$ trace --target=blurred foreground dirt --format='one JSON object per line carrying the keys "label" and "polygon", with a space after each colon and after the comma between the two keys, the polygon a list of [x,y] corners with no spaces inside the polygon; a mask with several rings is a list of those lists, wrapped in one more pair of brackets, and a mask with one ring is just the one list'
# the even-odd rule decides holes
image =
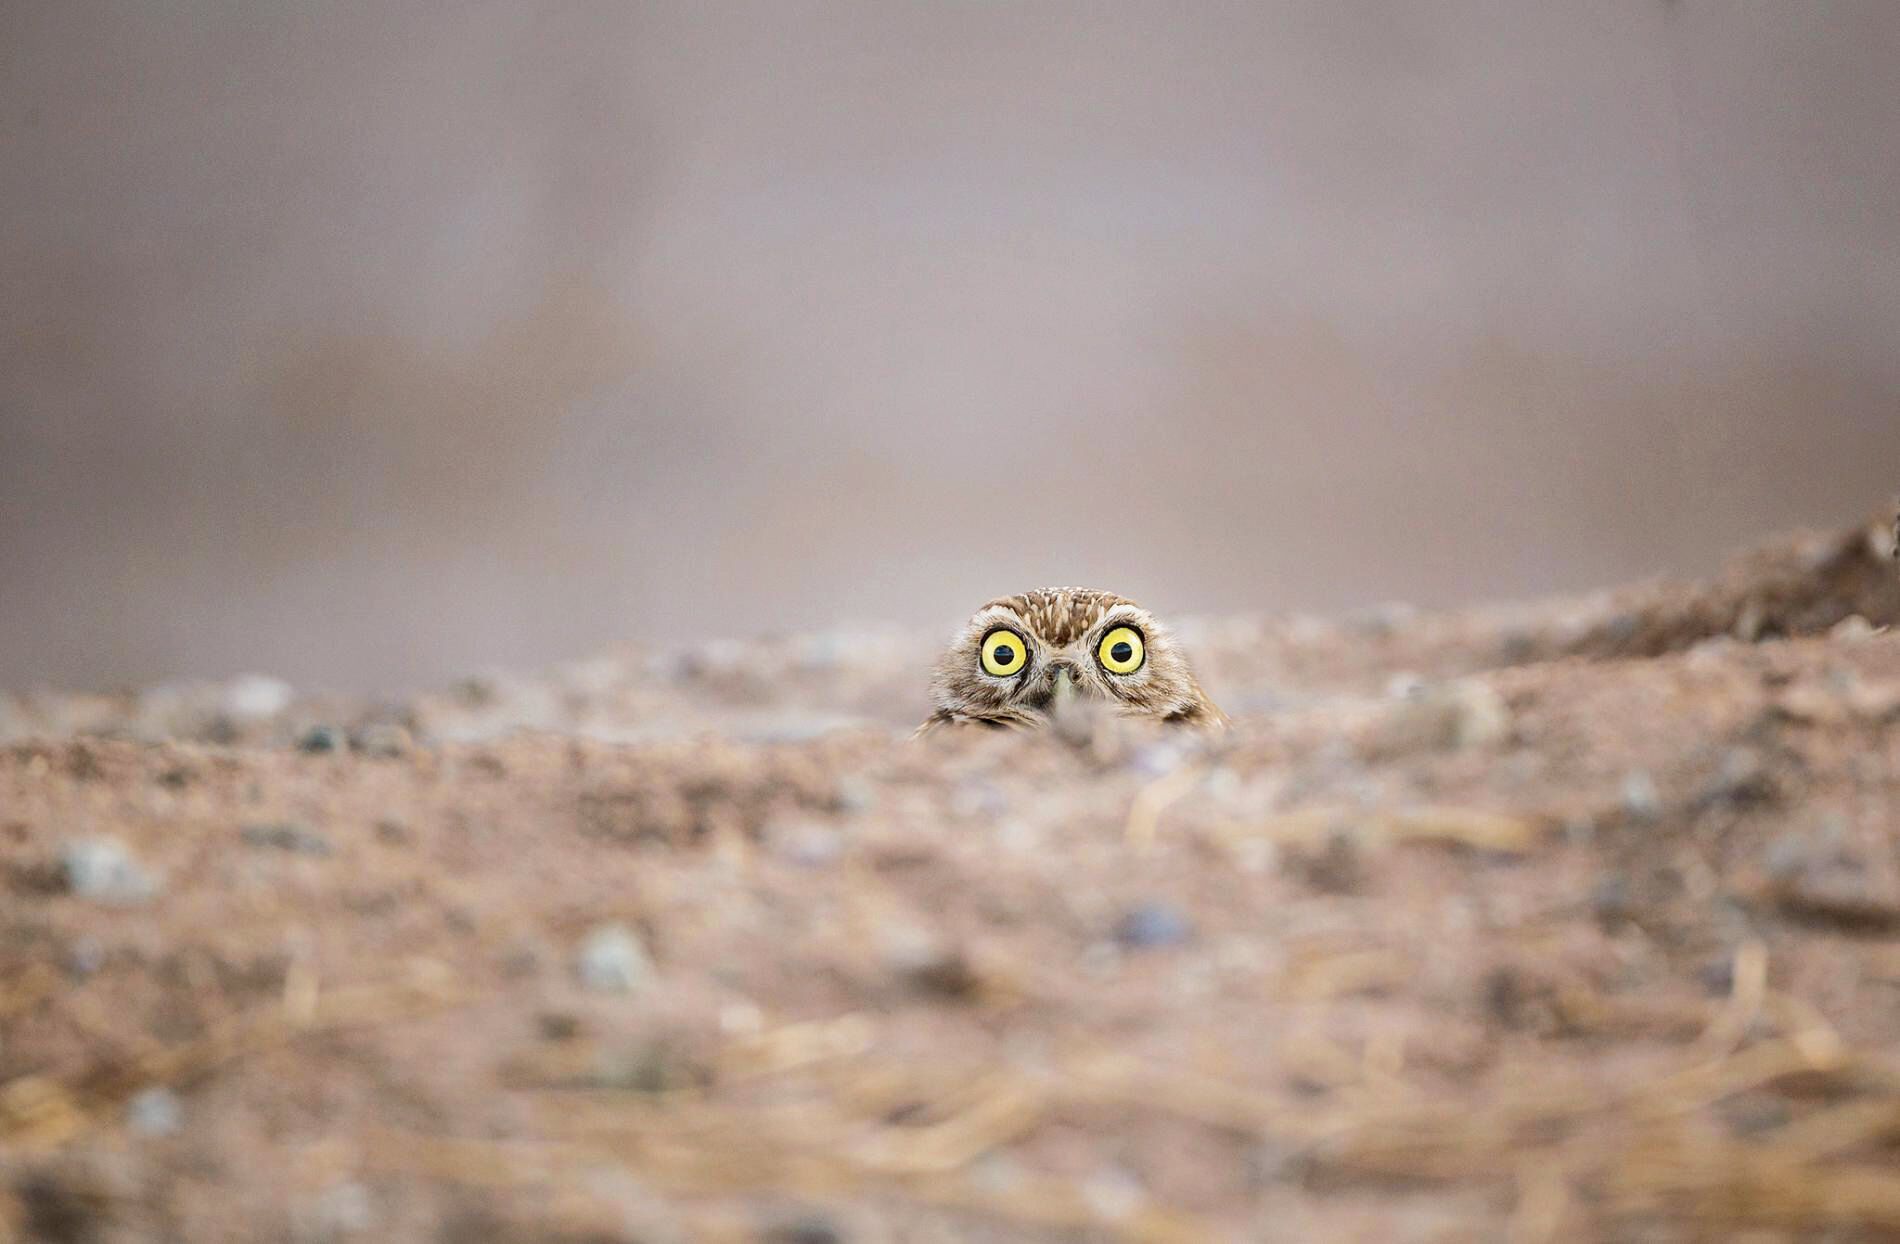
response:
{"label": "blurred foreground dirt", "polygon": [[1900,851],[1900,588],[1889,533],[1875,528],[1795,541],[1742,559],[1715,581],[1461,614],[1223,620],[1186,627],[1206,683],[1241,725],[1215,739],[1108,729],[1083,742],[982,734],[910,744],[932,635],[819,635],[610,658],[534,677],[493,675],[398,704],[307,697],[264,679],[105,696],[0,695],[0,1239],[101,1240],[1291,1240],[1870,1239],[1900,1236]]}

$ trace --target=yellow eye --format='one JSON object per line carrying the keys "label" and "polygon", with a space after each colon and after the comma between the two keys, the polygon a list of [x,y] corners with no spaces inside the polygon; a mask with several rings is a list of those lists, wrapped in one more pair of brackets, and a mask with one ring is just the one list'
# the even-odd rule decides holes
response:
{"label": "yellow eye", "polygon": [[984,670],[993,676],[1007,677],[1022,671],[1028,656],[1027,645],[1015,632],[1005,629],[998,629],[985,636],[981,646],[981,659]]}
{"label": "yellow eye", "polygon": [[1145,660],[1145,651],[1142,635],[1132,627],[1120,626],[1109,631],[1102,639],[1098,647],[1098,659],[1104,668],[1114,674],[1130,674],[1139,669]]}

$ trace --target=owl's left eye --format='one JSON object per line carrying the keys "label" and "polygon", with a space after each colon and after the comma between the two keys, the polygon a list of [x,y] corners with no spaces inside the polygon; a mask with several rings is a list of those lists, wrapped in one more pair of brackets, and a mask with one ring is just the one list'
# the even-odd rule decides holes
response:
{"label": "owl's left eye", "polygon": [[1111,673],[1123,675],[1132,673],[1139,669],[1145,660],[1145,648],[1141,634],[1132,627],[1120,626],[1112,629],[1104,635],[1098,646],[1097,657],[1102,666]]}
{"label": "owl's left eye", "polygon": [[986,672],[997,677],[1009,677],[1021,671],[1026,663],[1028,654],[1026,642],[1017,634],[1009,629],[997,629],[985,636],[981,646],[981,663]]}

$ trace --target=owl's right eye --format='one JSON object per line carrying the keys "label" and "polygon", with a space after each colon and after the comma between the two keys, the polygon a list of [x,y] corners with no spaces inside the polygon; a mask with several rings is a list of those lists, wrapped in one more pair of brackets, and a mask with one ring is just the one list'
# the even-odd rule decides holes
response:
{"label": "owl's right eye", "polygon": [[999,629],[988,632],[981,645],[981,661],[984,671],[995,677],[1009,677],[1021,671],[1026,663],[1028,655],[1027,645],[1019,635],[1009,629]]}

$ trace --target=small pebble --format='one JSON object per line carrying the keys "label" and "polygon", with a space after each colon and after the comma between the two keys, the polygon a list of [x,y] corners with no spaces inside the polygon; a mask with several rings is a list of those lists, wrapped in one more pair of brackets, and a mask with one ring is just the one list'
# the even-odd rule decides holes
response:
{"label": "small pebble", "polygon": [[126,1105],[127,1126],[134,1132],[151,1137],[167,1136],[176,1133],[182,1124],[183,1114],[182,1104],[176,1094],[161,1085],[139,1092]]}
{"label": "small pebble", "polygon": [[764,1014],[757,1005],[749,1001],[742,1000],[727,1003],[719,1009],[717,1020],[720,1032],[728,1036],[752,1036],[761,1031],[764,1025]]}
{"label": "small pebble", "polygon": [[1007,1153],[993,1151],[984,1155],[970,1165],[970,1180],[973,1185],[989,1193],[1006,1195],[1022,1188],[1026,1181],[1026,1173],[1022,1162]]}
{"label": "small pebble", "polygon": [[379,723],[364,727],[355,733],[352,742],[355,750],[368,757],[386,759],[400,757],[411,749],[412,741],[408,731],[396,724]]}
{"label": "small pebble", "polygon": [[1877,524],[1868,529],[1867,538],[1868,549],[1877,559],[1884,560],[1900,558],[1900,516],[1896,516],[1891,526],[1885,523]]}
{"label": "small pebble", "polygon": [[1136,750],[1128,763],[1133,772],[1148,778],[1158,778],[1170,773],[1180,766],[1187,757],[1188,749],[1178,742],[1170,741],[1148,744]]}
{"label": "small pebble", "polygon": [[998,822],[994,831],[994,840],[999,849],[1017,855],[1034,854],[1040,851],[1044,844],[1044,835],[1037,827],[1017,818],[1007,818]]}
{"label": "small pebble", "polygon": [[881,938],[885,967],[905,983],[924,991],[951,997],[964,997],[976,992],[982,982],[973,967],[959,948],[918,927],[905,925],[885,929]]}
{"label": "small pebble", "polygon": [[1083,1199],[1099,1220],[1112,1223],[1127,1219],[1143,1206],[1147,1199],[1146,1191],[1137,1178],[1127,1171],[1118,1167],[1110,1167],[1097,1172],[1085,1181],[1081,1188]]}
{"label": "small pebble", "polygon": [[61,865],[68,887],[74,895],[106,903],[127,904],[143,902],[154,896],[160,887],[158,882],[143,869],[119,840],[109,837],[96,837],[69,842],[62,848]]}
{"label": "small pebble", "polygon": [[1114,936],[1117,942],[1130,949],[1151,949],[1181,944],[1193,937],[1193,927],[1188,918],[1175,907],[1162,903],[1144,903],[1128,910],[1117,922]]}
{"label": "small pebble", "polygon": [[650,1094],[657,1094],[706,1085],[711,1080],[711,1070],[678,1041],[667,1037],[658,1037],[596,1050],[592,1068],[585,1078],[593,1086]]}
{"label": "small pebble", "polygon": [[858,778],[847,777],[839,780],[836,787],[836,805],[839,811],[851,814],[862,813],[875,807],[877,803],[877,792],[871,784]]}
{"label": "small pebble", "polygon": [[1613,616],[1605,622],[1602,632],[1603,638],[1610,643],[1619,647],[1636,639],[1642,628],[1642,619],[1635,613],[1623,612]]}
{"label": "small pebble", "polygon": [[816,1212],[799,1214],[770,1225],[763,1230],[760,1237],[763,1244],[842,1244],[845,1237],[837,1226],[828,1218]]}
{"label": "small pebble", "polygon": [[288,707],[294,696],[292,688],[281,680],[260,675],[245,675],[230,681],[224,688],[218,704],[223,715],[237,723],[250,723],[274,717]]}
{"label": "small pebble", "polygon": [[1768,622],[1768,616],[1761,602],[1751,597],[1738,613],[1731,628],[1731,634],[1737,639],[1745,643],[1753,643],[1762,638]]}
{"label": "small pebble", "polygon": [[1511,630],[1503,633],[1499,638],[1498,645],[1500,664],[1513,665],[1528,663],[1536,657],[1539,647],[1537,637],[1529,631]]}
{"label": "small pebble", "polygon": [[456,682],[451,689],[453,695],[465,706],[471,708],[486,708],[496,703],[500,697],[500,689],[494,678],[476,675],[464,678]]}
{"label": "small pebble", "polygon": [[1621,794],[1624,809],[1631,816],[1640,820],[1654,820],[1660,815],[1662,808],[1661,795],[1653,778],[1647,771],[1635,770],[1626,776],[1622,785]]}
{"label": "small pebble", "polygon": [[1497,745],[1509,739],[1514,725],[1510,708],[1498,692],[1484,683],[1473,681],[1463,681],[1453,684],[1451,689],[1457,709],[1454,733],[1456,746],[1463,748],[1479,748]]}
{"label": "small pebble", "polygon": [[776,854],[788,862],[805,868],[824,868],[836,862],[843,852],[843,839],[837,831],[816,822],[801,822],[774,828],[766,832]]}
{"label": "small pebble", "polygon": [[1384,687],[1385,696],[1392,699],[1416,699],[1424,693],[1427,684],[1417,673],[1409,671],[1400,671],[1391,675],[1387,680]]}
{"label": "small pebble", "polygon": [[547,963],[556,957],[555,952],[547,943],[536,937],[525,937],[515,941],[502,952],[498,960],[498,967],[504,976],[515,979],[527,978],[539,974]]}
{"label": "small pebble", "polygon": [[319,724],[311,727],[298,738],[297,746],[300,751],[311,754],[327,754],[341,751],[346,744],[347,740],[343,732],[333,725]]}
{"label": "small pebble", "polygon": [[579,1017],[569,1012],[544,1012],[537,1016],[536,1024],[539,1034],[543,1039],[553,1041],[566,1041],[575,1038],[581,1030],[581,1023]]}
{"label": "small pebble", "polygon": [[1877,629],[1866,617],[1856,614],[1847,617],[1830,629],[1828,636],[1836,642],[1853,643],[1863,641],[1872,637],[1877,633]]}
{"label": "small pebble", "polygon": [[653,965],[640,938],[626,925],[614,924],[597,928],[587,936],[579,953],[577,967],[581,983],[590,990],[606,993],[633,993],[650,982],[654,974]]}
{"label": "small pebble", "polygon": [[320,857],[331,855],[333,847],[327,838],[306,826],[293,822],[245,825],[241,831],[242,839],[250,846],[281,850],[293,853]]}
{"label": "small pebble", "polygon": [[1700,802],[1707,804],[1722,803],[1749,805],[1770,802],[1777,796],[1777,787],[1773,776],[1759,754],[1749,748],[1735,748],[1725,754],[1719,772],[1700,793]]}
{"label": "small pebble", "polygon": [[747,665],[747,646],[737,639],[716,639],[704,643],[686,655],[685,660],[689,678],[714,678],[732,676],[743,672]]}

